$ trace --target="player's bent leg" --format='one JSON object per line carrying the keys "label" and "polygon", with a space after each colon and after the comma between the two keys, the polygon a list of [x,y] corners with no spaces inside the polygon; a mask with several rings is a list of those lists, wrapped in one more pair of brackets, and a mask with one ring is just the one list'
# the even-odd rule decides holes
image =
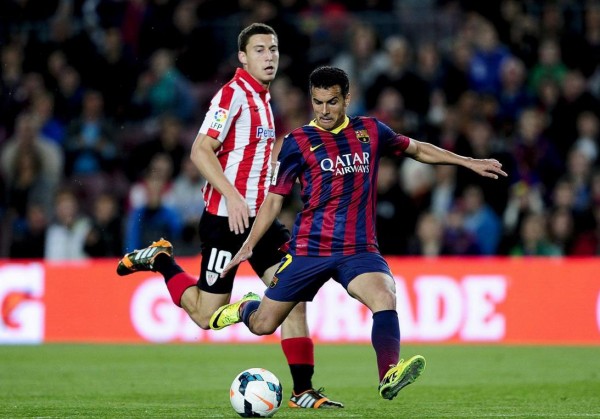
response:
{"label": "player's bent leg", "polygon": [[415,355],[406,361],[402,360],[396,365],[392,365],[381,381],[379,387],[379,394],[385,399],[392,400],[398,394],[401,389],[414,382],[421,374],[425,368],[426,362],[424,358],[420,355]]}
{"label": "player's bent leg", "polygon": [[205,330],[210,330],[210,321],[211,317],[218,308],[228,303],[230,299],[230,294],[218,294],[208,293],[199,289],[198,287],[189,287],[184,293],[181,298],[181,306],[195,323],[201,328]]}
{"label": "player's bent leg", "polygon": [[306,302],[299,302],[292,310],[281,325],[281,339],[287,339],[299,337],[309,337],[309,330],[306,318]]}
{"label": "player's bent leg", "polygon": [[387,274],[380,272],[372,272],[359,275],[350,282],[348,286],[348,291],[351,295],[369,308],[373,313],[385,310],[396,310],[396,305],[395,284],[393,279]]}
{"label": "player's bent leg", "polygon": [[249,319],[248,326],[250,330],[257,335],[268,335],[274,333],[277,328],[281,325],[297,303],[298,302],[282,302],[273,300],[266,296],[264,296],[258,308]]}

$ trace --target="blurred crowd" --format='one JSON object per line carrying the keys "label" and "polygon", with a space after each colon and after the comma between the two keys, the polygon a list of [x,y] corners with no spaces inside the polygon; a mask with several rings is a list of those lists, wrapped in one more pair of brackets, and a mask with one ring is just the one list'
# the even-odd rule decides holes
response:
{"label": "blurred crowd", "polygon": [[[312,119],[307,89],[308,73],[318,65],[329,64],[345,69],[352,79],[350,115],[373,115],[400,133],[432,143],[464,155],[501,160],[509,178],[493,181],[450,166],[429,166],[407,159],[383,159],[379,168],[377,217],[380,247],[385,255],[488,255],[542,256],[600,255],[600,2],[567,0],[389,0],[353,2],[325,0],[0,0],[0,257],[74,260],[92,257],[116,257],[164,236],[174,241],[178,255],[198,255],[197,222],[203,210],[201,177],[189,157],[190,148],[213,94],[238,67],[236,36],[240,29],[253,21],[271,24],[279,34],[281,57],[279,75],[270,88],[278,137]],[[290,197],[281,218],[288,226],[299,207],[297,197]]]}

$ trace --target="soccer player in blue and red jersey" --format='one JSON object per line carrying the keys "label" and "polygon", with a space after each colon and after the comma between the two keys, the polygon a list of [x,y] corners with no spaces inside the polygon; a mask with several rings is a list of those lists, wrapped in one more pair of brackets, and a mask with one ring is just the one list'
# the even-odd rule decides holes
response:
{"label": "soccer player in blue and red jersey", "polygon": [[428,143],[418,141],[396,133],[375,118],[346,116],[346,112],[350,99],[348,77],[343,70],[332,67],[320,67],[311,73],[309,86],[315,119],[311,123],[293,131],[284,140],[268,194],[260,209],[246,241],[222,274],[251,257],[255,246],[279,213],[285,196],[290,194],[296,179],[300,181],[304,206],[297,216],[286,253],[263,299],[250,292],[240,301],[220,307],[210,319],[211,327],[217,329],[242,321],[257,335],[272,334],[297,303],[312,300],[322,285],[331,278],[340,283],[350,295],[368,307],[373,312],[372,343],[376,353],[379,376],[379,393],[385,399],[393,399],[401,389],[419,377],[425,366],[425,359],[418,354],[405,361],[400,359],[400,332],[396,306],[395,284],[390,269],[378,250],[375,223],[377,169],[380,157],[385,154],[403,155],[427,164],[451,164],[465,167],[483,176],[496,179],[506,175],[498,161],[493,159],[474,159],[458,155]]}

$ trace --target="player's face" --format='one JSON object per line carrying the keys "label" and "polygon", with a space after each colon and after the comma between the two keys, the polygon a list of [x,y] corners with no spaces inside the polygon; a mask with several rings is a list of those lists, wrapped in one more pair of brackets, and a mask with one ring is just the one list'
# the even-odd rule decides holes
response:
{"label": "player's face", "polygon": [[270,83],[275,78],[278,67],[279,59],[279,52],[277,39],[274,35],[266,34],[258,34],[250,37],[245,51],[240,51],[238,54],[239,61],[243,64],[245,69],[258,81],[267,88]]}
{"label": "player's face", "polygon": [[318,126],[324,129],[329,130],[335,129],[343,123],[345,119],[346,111],[349,101],[349,93],[344,99],[340,86],[337,85],[329,88],[311,88],[311,100],[316,122]]}

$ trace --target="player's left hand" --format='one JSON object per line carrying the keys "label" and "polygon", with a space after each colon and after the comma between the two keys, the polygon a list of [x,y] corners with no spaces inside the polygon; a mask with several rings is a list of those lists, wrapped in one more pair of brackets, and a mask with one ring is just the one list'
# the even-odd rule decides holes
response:
{"label": "player's left hand", "polygon": [[501,176],[505,177],[508,176],[507,173],[502,170],[502,164],[498,160],[494,159],[472,159],[469,164],[469,168],[480,175],[488,178],[497,179]]}
{"label": "player's left hand", "polygon": [[232,259],[224,268],[220,275],[221,278],[225,277],[231,269],[238,265],[242,262],[248,260],[252,255],[252,248],[248,244],[244,243],[241,248]]}

